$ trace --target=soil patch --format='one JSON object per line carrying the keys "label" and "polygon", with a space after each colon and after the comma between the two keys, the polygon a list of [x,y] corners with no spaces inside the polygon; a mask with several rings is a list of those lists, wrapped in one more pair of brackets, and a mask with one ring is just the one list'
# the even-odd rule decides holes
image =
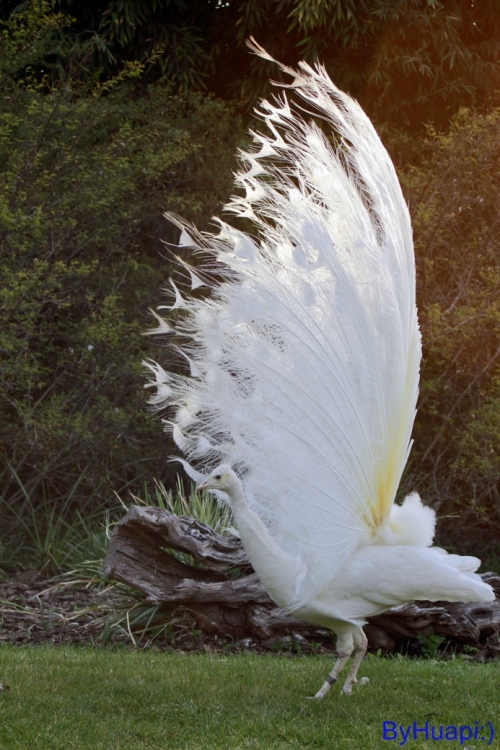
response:
{"label": "soil patch", "polygon": [[[7,643],[18,645],[100,645],[104,642],[108,645],[119,644],[133,647],[134,643],[127,632],[110,632],[106,624],[116,618],[117,607],[123,607],[123,591],[110,587],[101,592],[96,586],[64,585],[59,579],[47,578],[34,571],[23,571],[6,580],[0,580],[0,644]],[[153,646],[161,650],[172,650],[184,652],[197,651],[235,653],[243,651],[263,652],[276,651],[285,656],[300,653],[334,653],[333,637],[325,631],[324,635],[315,634],[312,639],[296,634],[285,634],[261,641],[247,638],[240,640],[202,633],[197,629],[195,620],[187,609],[177,608],[165,613],[165,620],[171,619],[174,623],[167,634],[153,641],[147,638],[136,639],[136,646],[143,647]]]}
{"label": "soil patch", "polygon": [[[17,645],[34,644],[92,644],[100,640],[103,625],[95,623],[95,615],[89,610],[96,604],[99,596],[95,589],[75,586],[70,588],[58,585],[54,579],[48,579],[33,571],[25,571],[0,582],[0,643],[12,643]],[[113,602],[109,601],[110,613]],[[99,605],[103,604],[101,599]]]}

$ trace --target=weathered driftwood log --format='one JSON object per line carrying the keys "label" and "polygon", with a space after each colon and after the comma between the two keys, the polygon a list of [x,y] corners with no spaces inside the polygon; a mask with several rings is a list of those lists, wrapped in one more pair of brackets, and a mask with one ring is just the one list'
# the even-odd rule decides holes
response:
{"label": "weathered driftwood log", "polygon": [[[194,519],[174,515],[163,509],[133,506],[115,529],[105,561],[105,573],[107,577],[123,582],[143,592],[149,602],[164,602],[172,607],[181,605],[193,614],[198,626],[203,632],[220,634],[236,638],[251,637],[263,639],[290,631],[315,633],[320,631],[315,626],[288,615],[274,604],[253,571],[239,538],[233,535],[222,536],[208,526]],[[371,619],[365,628],[371,647],[393,650],[398,639],[414,638],[432,633],[476,646],[482,638],[500,629],[500,576],[487,572],[482,576],[495,590],[498,599],[490,603],[471,604],[438,602],[417,602],[397,607]]]}

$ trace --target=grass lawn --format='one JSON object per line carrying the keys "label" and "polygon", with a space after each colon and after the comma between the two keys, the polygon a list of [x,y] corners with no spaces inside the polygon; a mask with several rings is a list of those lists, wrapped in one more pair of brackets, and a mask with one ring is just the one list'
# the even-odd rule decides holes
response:
{"label": "grass lawn", "polygon": [[[360,670],[360,676],[369,676],[370,684],[356,688],[352,697],[340,696],[338,684],[321,703],[306,699],[316,691],[332,664],[325,656],[310,657],[190,655],[99,649],[1,646],[0,651],[0,682],[8,683],[11,689],[0,693],[0,750],[128,750],[143,749],[216,750],[314,748],[369,750],[401,746],[403,736],[393,739],[392,725],[386,725],[387,739],[382,736],[383,721],[412,728],[404,746],[412,748],[485,748],[491,737],[490,721],[499,739],[494,738],[489,747],[500,748],[500,663],[478,664],[467,661],[437,662],[367,657]],[[439,737],[439,727],[458,726],[457,739],[439,740],[431,740],[431,725]],[[422,732],[413,737],[413,721],[421,728],[429,721],[429,740]],[[471,726],[472,738],[465,728],[460,745],[460,725]]]}

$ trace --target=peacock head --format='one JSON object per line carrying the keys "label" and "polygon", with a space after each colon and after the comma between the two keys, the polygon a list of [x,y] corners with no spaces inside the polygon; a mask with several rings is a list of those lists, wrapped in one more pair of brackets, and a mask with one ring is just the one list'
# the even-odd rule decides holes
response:
{"label": "peacock head", "polygon": [[237,484],[239,480],[229,464],[221,464],[215,468],[207,478],[197,485],[197,490],[211,490],[209,489],[219,490],[231,494],[231,492]]}

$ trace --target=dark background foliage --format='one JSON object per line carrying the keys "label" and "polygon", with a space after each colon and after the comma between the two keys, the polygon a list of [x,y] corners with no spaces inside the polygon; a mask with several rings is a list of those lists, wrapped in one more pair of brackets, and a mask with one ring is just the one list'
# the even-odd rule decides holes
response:
{"label": "dark background foliage", "polygon": [[467,538],[477,549],[478,539],[488,537],[494,546],[500,532],[500,497],[498,487],[500,475],[500,268],[499,202],[500,190],[500,109],[484,115],[462,110],[454,117],[447,132],[439,134],[429,127],[428,136],[421,144],[418,164],[406,167],[402,179],[412,212],[415,239],[418,305],[424,345],[419,408],[414,434],[415,444],[409,472],[413,483],[421,484],[424,495],[430,496],[441,514],[454,520],[443,523],[442,531],[448,537]]}
{"label": "dark background foliage", "polygon": [[0,5],[0,269],[0,403],[1,479],[5,514],[0,536],[6,541],[25,514],[49,508],[68,514],[110,506],[114,491],[139,488],[156,477],[172,484],[174,470],[166,460],[170,446],[146,406],[141,358],[161,356],[151,339],[141,334],[148,325],[148,308],[161,303],[161,288],[172,271],[169,244],[177,235],[161,215],[166,210],[178,212],[204,229],[231,194],[236,147],[244,143],[250,108],[268,89],[268,78],[278,74],[271,64],[249,55],[244,43],[251,34],[276,57],[288,63],[322,60],[336,83],[356,95],[374,119],[398,167],[413,216],[417,263],[419,309],[424,342],[421,395],[414,447],[403,487],[417,488],[442,516],[441,541],[457,547],[495,545],[500,523],[500,384],[498,203],[500,163],[500,113],[495,109],[500,71],[500,19],[496,0],[225,0],[151,0],[18,2],[6,0]]}
{"label": "dark background foliage", "polygon": [[[241,130],[240,120],[231,107],[219,100],[193,92],[178,94],[159,84],[138,85],[139,67],[130,66],[104,82],[87,74],[85,45],[75,51],[65,32],[65,17],[31,11],[16,15],[2,33],[0,52],[0,161],[3,176],[0,187],[0,305],[2,493],[13,513],[48,503],[79,506],[103,504],[126,487],[136,487],[153,476],[167,478],[174,471],[167,467],[159,423],[151,418],[145,406],[141,360],[153,353],[152,342],[141,334],[149,322],[148,308],[160,301],[162,284],[169,273],[170,248],[158,239],[174,240],[174,234],[162,215],[166,206],[204,225],[230,190],[234,154]],[[57,76],[46,62],[57,48]]]}
{"label": "dark background foliage", "polygon": [[[52,0],[53,8],[75,19],[70,32],[74,39],[93,40],[93,65],[108,75],[120,70],[125,61],[142,61],[146,78],[166,81],[180,92],[196,88],[211,91],[225,99],[237,97],[252,107],[258,96],[268,92],[268,76],[277,74],[268,63],[248,56],[245,42],[251,36],[281,61],[294,64],[302,58],[310,62],[322,60],[336,84],[354,94],[373,117],[417,130],[427,118],[442,125],[463,105],[483,102],[493,95],[499,80],[500,38],[500,16],[496,0],[300,0],[121,0]],[[4,0],[0,7],[3,17],[31,5],[17,0]]]}

